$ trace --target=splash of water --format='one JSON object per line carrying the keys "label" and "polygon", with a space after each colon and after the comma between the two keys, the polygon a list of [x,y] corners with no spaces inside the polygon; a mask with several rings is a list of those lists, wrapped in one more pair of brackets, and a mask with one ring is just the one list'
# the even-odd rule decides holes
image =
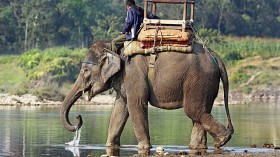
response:
{"label": "splash of water", "polygon": [[72,152],[73,156],[74,157],[80,157],[80,154],[79,147],[75,147],[69,146],[70,147],[66,147],[65,150],[67,150],[71,152]]}
{"label": "splash of water", "polygon": [[65,143],[66,145],[71,146],[79,146],[80,139],[81,129],[81,128],[77,130],[76,131],[76,132],[73,140],[69,142]]}

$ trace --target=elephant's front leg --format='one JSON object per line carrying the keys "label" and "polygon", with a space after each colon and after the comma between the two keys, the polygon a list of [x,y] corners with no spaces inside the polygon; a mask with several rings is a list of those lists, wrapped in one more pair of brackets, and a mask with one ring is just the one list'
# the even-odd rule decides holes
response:
{"label": "elephant's front leg", "polygon": [[109,128],[108,132],[108,136],[106,146],[110,146],[112,147],[116,146],[120,146],[120,140],[121,134],[124,128],[124,127],[129,115],[127,107],[126,102],[123,97],[119,96],[119,94],[118,94],[112,111],[111,116]]}
{"label": "elephant's front leg", "polygon": [[128,108],[131,119],[133,124],[135,135],[138,141],[138,149],[140,149],[151,148],[149,131],[148,118],[148,103],[140,98],[135,98],[128,100]]}
{"label": "elephant's front leg", "polygon": [[126,86],[127,102],[129,114],[131,118],[133,125],[135,135],[138,141],[138,149],[147,148],[151,148],[149,131],[148,118],[148,96],[149,90],[148,86],[143,78],[138,77],[138,80],[134,82],[130,81],[127,82]]}
{"label": "elephant's front leg", "polygon": [[151,148],[149,131],[148,118],[148,111],[149,87],[149,83],[147,79],[148,69],[148,64],[146,56],[138,55],[131,57],[130,62],[126,62],[126,75],[124,80],[126,92],[128,109],[133,125],[135,135],[138,141],[138,149],[140,149]]}
{"label": "elephant's front leg", "polygon": [[203,127],[202,126],[202,125],[193,121],[193,127],[191,137],[191,141],[189,145],[189,148],[192,149],[207,149],[207,133]]}

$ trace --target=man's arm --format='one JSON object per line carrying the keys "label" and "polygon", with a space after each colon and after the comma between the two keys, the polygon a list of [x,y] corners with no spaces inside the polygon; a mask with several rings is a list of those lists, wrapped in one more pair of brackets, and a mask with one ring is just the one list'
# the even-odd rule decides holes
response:
{"label": "man's arm", "polygon": [[127,14],[126,23],[124,28],[122,32],[123,34],[130,31],[133,25],[133,19],[134,21],[132,11],[129,9]]}

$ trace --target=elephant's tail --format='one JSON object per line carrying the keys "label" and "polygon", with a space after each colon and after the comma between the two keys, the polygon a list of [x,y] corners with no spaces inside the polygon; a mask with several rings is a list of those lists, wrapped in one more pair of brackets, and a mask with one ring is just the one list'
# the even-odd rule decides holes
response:
{"label": "elephant's tail", "polygon": [[211,51],[209,50],[210,55],[215,58],[217,62],[219,67],[220,77],[222,81],[223,85],[224,94],[224,98],[225,108],[227,116],[228,124],[227,128],[231,133],[232,134],[234,133],[234,129],[232,124],[230,115],[229,110],[228,104],[229,88],[229,84],[227,71],[223,62],[219,56],[213,51]]}

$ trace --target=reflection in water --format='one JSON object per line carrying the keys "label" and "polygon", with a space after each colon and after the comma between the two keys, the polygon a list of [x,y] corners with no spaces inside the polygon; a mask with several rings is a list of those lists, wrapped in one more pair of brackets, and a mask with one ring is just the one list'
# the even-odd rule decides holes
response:
{"label": "reflection in water", "polygon": [[[106,146],[102,148],[93,146],[89,147],[91,146],[84,147],[80,146],[82,147],[76,146],[67,146],[66,145],[65,150],[70,151],[73,155],[75,157],[80,157],[80,148],[81,150],[84,149],[105,149],[106,151],[106,155],[111,156],[121,156],[120,152],[121,148],[119,147],[106,147]],[[136,155],[145,156],[149,156],[150,154],[150,148],[146,148],[148,149],[138,149],[138,154]],[[137,149],[135,148],[132,150],[136,151]]]}
{"label": "reflection in water", "polygon": [[80,151],[78,146],[66,146],[65,149],[66,150],[70,151],[71,153],[72,151],[73,157],[80,157]]}
{"label": "reflection in water", "polygon": [[[154,154],[152,155],[156,156],[171,155],[189,155],[187,154],[196,155],[206,155],[207,153],[207,149],[194,149],[186,151],[179,150],[177,147],[173,147],[167,146],[168,147],[168,151],[174,152],[170,154],[168,153],[170,152],[165,152],[163,147],[158,147],[154,150],[153,148]],[[151,154],[151,148],[145,148],[137,149],[136,146],[134,148],[130,148],[128,149],[124,147],[103,147],[103,149],[106,149],[106,155],[111,156],[121,156],[120,151],[122,149],[124,150],[122,151],[129,150],[134,150],[134,152],[138,151],[138,154],[134,154],[134,155],[143,156],[150,156]],[[83,147],[71,146],[67,146],[66,145],[65,150],[72,152],[73,156],[76,157],[80,157],[80,149],[100,149],[100,147],[98,148],[93,147],[95,146],[89,147]],[[214,150],[214,154],[222,154],[223,151],[219,149],[220,150]],[[158,149],[160,148],[161,150],[159,151]],[[185,147],[184,149],[186,149]]]}

